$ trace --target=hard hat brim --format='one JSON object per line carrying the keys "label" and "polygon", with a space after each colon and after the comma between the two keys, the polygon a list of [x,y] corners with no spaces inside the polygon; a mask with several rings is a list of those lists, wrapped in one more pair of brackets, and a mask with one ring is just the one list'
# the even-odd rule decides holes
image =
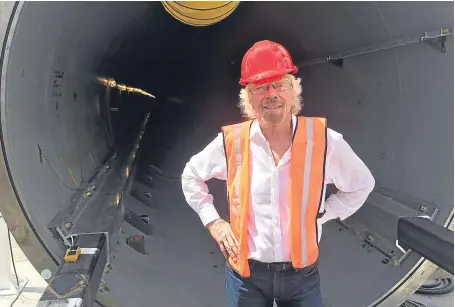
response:
{"label": "hard hat brim", "polygon": [[293,74],[297,73],[298,69],[299,68],[295,67],[294,68],[275,70],[263,72],[259,74],[254,75],[244,79],[243,78],[239,81],[240,85],[244,86],[248,84],[248,83],[261,84],[269,82],[272,82],[280,79],[285,75],[289,73],[293,73]]}

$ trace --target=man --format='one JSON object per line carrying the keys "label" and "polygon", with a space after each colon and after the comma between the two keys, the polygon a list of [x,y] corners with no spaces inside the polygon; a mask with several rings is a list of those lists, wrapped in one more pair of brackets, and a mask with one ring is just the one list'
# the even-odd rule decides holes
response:
{"label": "man", "polygon": [[[345,219],[357,211],[363,204],[374,187],[375,181],[369,170],[340,134],[326,127],[326,119],[297,116],[302,107],[300,80],[293,76],[297,71],[289,53],[282,45],[268,41],[260,41],[248,50],[243,59],[240,84],[245,85],[240,94],[240,109],[248,121],[236,125],[226,126],[208,146],[189,160],[182,174],[182,187],[187,202],[195,210],[218,244],[226,259],[226,285],[229,307],[271,307],[274,300],[279,307],[322,307],[318,267],[319,245],[323,223],[336,218]],[[212,178],[226,180],[229,204],[229,222],[221,219],[213,204],[213,197],[209,192],[205,182]],[[334,183],[340,192],[332,195],[325,201],[326,184]]]}

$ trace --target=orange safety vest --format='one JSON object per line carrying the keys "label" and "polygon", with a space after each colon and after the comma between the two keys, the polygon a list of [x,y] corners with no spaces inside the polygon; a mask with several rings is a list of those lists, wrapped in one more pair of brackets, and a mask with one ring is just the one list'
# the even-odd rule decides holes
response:
{"label": "orange safety vest", "polygon": [[[323,195],[327,135],[326,118],[304,117],[299,116],[294,137],[292,143],[290,177],[290,243],[292,263],[294,268],[302,268],[314,264],[319,257],[317,226],[317,220]],[[250,276],[250,271],[248,261],[249,248],[248,243],[248,216],[251,205],[251,179],[252,169],[250,149],[250,129],[252,120],[243,123],[222,127],[227,165],[227,187],[229,206],[229,217],[232,230],[240,244],[239,258],[236,263],[229,257],[229,263],[244,277]]]}

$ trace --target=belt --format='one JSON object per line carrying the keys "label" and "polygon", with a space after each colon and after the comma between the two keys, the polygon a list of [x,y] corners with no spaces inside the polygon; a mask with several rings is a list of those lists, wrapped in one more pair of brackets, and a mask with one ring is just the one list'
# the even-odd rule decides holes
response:
{"label": "belt", "polygon": [[250,265],[251,268],[256,267],[262,267],[268,269],[266,270],[275,271],[286,271],[290,270],[294,268],[291,262],[280,262],[266,263],[258,261],[253,259],[249,259],[248,261]]}

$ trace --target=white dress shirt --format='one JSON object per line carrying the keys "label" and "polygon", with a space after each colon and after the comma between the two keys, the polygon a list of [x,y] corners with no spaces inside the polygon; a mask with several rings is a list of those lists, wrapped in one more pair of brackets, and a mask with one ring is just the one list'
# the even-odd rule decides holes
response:
{"label": "white dress shirt", "polygon": [[[289,181],[290,163],[292,144],[276,166],[269,145],[260,128],[259,124],[256,119],[251,126],[250,135],[250,144],[252,167],[251,193],[252,203],[250,210],[248,231],[249,245],[249,258],[265,262],[279,262],[290,261],[289,206]],[[375,185],[375,181],[370,171],[362,161],[353,151],[342,135],[328,128],[327,135],[327,146],[325,175],[324,196],[327,184],[333,184],[340,190],[321,204],[320,212],[327,211],[318,222],[318,232],[320,241],[323,223],[336,218],[343,220],[355,213],[364,203]],[[184,169],[182,175],[182,187],[184,195],[189,205],[199,216],[204,226],[220,217],[213,204],[213,196],[209,193],[206,181],[212,178],[227,180],[227,169],[222,132],[200,152],[192,157]],[[292,116],[293,127],[295,131],[297,116]]]}

